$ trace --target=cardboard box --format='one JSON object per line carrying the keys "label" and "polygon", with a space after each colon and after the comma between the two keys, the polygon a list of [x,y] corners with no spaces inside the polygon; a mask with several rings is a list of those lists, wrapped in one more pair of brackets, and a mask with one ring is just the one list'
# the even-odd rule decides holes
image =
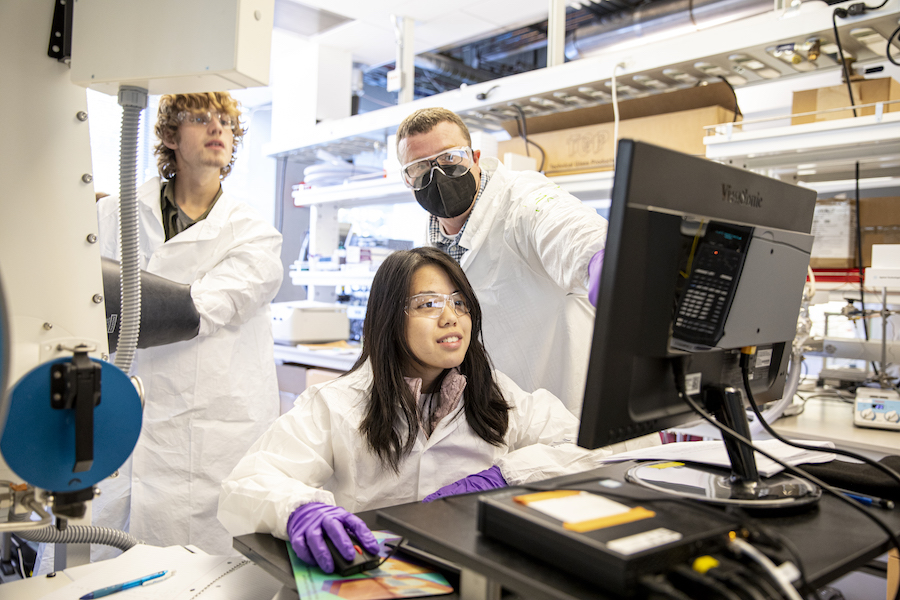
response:
{"label": "cardboard box", "polygon": [[[620,102],[619,138],[629,138],[654,144],[690,154],[705,156],[704,126],[730,122],[734,119],[734,97],[727,84],[719,83]],[[614,117],[611,103],[527,119],[528,140],[541,146],[545,153],[543,171],[550,175],[569,174],[609,170],[613,169],[614,145]],[[499,143],[498,154],[502,157],[505,153],[526,154],[525,143],[520,137]],[[515,120],[503,124],[513,137],[518,135],[517,125]],[[540,160],[540,152],[529,143],[528,154]]]}
{"label": "cardboard box", "polygon": [[900,556],[897,549],[893,549],[889,551],[887,571],[887,592],[886,599],[891,600],[895,597],[896,591],[900,582]]}
{"label": "cardboard box", "polygon": [[[627,100],[619,99],[619,113],[620,121],[713,106],[722,106],[734,112],[735,106],[735,99],[730,87],[724,83],[715,83],[708,85],[683,89]],[[614,110],[611,102],[584,108],[564,111],[536,117],[527,117],[527,131],[529,135],[577,127],[614,121]],[[516,120],[512,119],[501,124],[511,136],[516,137],[519,133]]]}
{"label": "cardboard box", "polygon": [[[543,170],[548,176],[610,170],[614,167],[615,138],[614,123],[602,123],[528,135],[529,141],[538,144],[545,152]],[[733,113],[725,108],[714,106],[678,112],[619,121],[618,139],[628,138],[653,144],[692,155],[705,156],[704,131],[702,127],[732,121]],[[526,154],[525,144],[521,137],[499,143],[501,155],[507,152]],[[530,156],[539,156],[539,151],[529,143]]]}
{"label": "cardboard box", "polygon": [[[846,84],[793,92],[792,115],[810,112],[849,107],[851,106]],[[880,78],[850,82],[853,92],[854,106],[892,100],[900,100],[900,84],[892,78]],[[792,116],[791,125],[854,117],[852,109],[801,116]],[[875,115],[875,107],[857,109],[857,116]],[[900,103],[884,105],[885,112],[900,111]]]}
{"label": "cardboard box", "polygon": [[[812,250],[810,264],[813,269],[841,269],[857,267],[856,220],[856,201],[847,199],[827,199],[817,201],[814,217],[812,232],[816,237]],[[862,236],[862,267],[871,267],[872,244],[900,244],[900,197],[884,197],[882,198],[860,198],[860,221]]]}

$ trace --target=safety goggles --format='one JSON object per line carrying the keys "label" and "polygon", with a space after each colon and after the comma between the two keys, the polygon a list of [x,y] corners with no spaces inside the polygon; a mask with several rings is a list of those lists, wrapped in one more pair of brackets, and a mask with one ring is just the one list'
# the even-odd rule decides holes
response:
{"label": "safety goggles", "polygon": [[437,319],[443,312],[445,304],[449,302],[456,315],[461,316],[469,314],[469,308],[465,298],[459,291],[449,295],[444,294],[428,293],[418,294],[409,298],[406,311],[409,316]]}
{"label": "safety goggles", "polygon": [[228,115],[219,112],[203,111],[182,111],[178,113],[177,118],[181,123],[189,125],[207,126],[213,119],[217,119],[223,128],[234,130],[237,124],[235,119]]}
{"label": "safety goggles", "polygon": [[444,150],[431,156],[415,160],[401,167],[402,176],[406,186],[416,191],[423,189],[431,183],[434,171],[439,170],[446,176],[452,178],[458,178],[469,172],[473,164],[473,156],[471,147],[457,147]]}

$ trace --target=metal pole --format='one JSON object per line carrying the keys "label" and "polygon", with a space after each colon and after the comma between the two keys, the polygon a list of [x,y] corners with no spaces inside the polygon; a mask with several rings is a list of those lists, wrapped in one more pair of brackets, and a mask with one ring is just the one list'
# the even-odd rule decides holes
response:
{"label": "metal pole", "polygon": [[890,313],[888,309],[887,300],[887,287],[882,287],[882,309],[881,313],[882,319],[882,339],[880,373],[880,384],[883,390],[891,387],[886,370],[887,360],[887,324]]}
{"label": "metal pole", "polygon": [[396,68],[400,74],[401,85],[398,95],[398,104],[414,101],[415,67],[414,42],[414,19],[407,17],[395,17],[395,24],[397,44],[397,57]]}
{"label": "metal pole", "polygon": [[566,14],[566,4],[565,0],[549,0],[547,55],[547,66],[551,67],[564,64],[565,60]]}

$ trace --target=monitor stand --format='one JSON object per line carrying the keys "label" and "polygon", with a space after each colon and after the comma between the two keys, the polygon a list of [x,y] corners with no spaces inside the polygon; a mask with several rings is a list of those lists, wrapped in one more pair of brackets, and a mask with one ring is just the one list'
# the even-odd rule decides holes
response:
{"label": "monitor stand", "polygon": [[[812,507],[821,497],[821,489],[807,480],[785,473],[766,478],[760,478],[752,450],[723,433],[725,446],[732,465],[732,472],[704,465],[674,463],[670,461],[657,461],[638,465],[627,472],[626,478],[630,481],[661,492],[717,504],[736,506],[748,509],[767,509],[788,510]],[[707,408],[719,422],[734,430],[747,439],[751,438],[749,424],[740,395],[733,387],[712,387],[704,390],[704,400]]]}

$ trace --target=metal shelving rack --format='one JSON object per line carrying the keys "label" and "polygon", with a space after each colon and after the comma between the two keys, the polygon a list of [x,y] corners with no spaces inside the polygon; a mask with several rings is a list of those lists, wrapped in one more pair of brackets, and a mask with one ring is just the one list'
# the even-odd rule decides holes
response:
{"label": "metal shelving rack", "polygon": [[[271,156],[301,162],[312,162],[318,148],[346,158],[365,150],[381,151],[386,147],[387,139],[406,115],[418,108],[441,106],[458,113],[473,130],[500,131],[502,123],[514,119],[513,103],[521,106],[527,116],[537,116],[611,102],[612,78],[616,80],[620,100],[691,87],[702,81],[719,81],[719,75],[730,78],[735,86],[764,84],[776,78],[797,77],[840,67],[829,52],[836,52],[832,27],[832,13],[836,5],[805,1],[796,11],[779,16],[772,12],[669,39],[641,41],[640,45],[613,47],[597,56],[456,89],[408,103],[317,125],[302,133],[302,142],[267,148]],[[900,0],[889,0],[882,8],[840,21],[838,26],[844,50],[853,54],[860,65],[884,59],[850,33],[867,27],[886,39],[897,26],[900,9]],[[798,47],[813,38],[821,40],[823,51],[814,63],[803,59],[796,64],[775,56],[776,50],[792,44]]]}
{"label": "metal shelving rack", "polygon": [[[779,18],[772,12],[669,40],[647,42],[637,47],[612,49],[602,55],[449,91],[413,102],[317,125],[303,135],[303,144],[269,148],[270,156],[311,163],[318,148],[349,159],[358,151],[382,151],[401,120],[414,109],[439,105],[459,113],[473,130],[499,131],[512,116],[510,104],[519,104],[530,117],[609,102],[613,75],[622,100],[694,86],[700,81],[719,81],[718,75],[743,78],[748,86],[783,78],[840,69],[838,64],[827,52],[834,43],[831,15],[835,7],[849,4],[802,3],[800,12]],[[880,102],[874,116],[744,131],[731,122],[711,128],[706,140],[707,157],[813,188],[823,194],[848,189],[846,181],[852,179],[856,160],[860,160],[862,187],[891,187],[900,184],[900,113],[887,112]],[[295,190],[294,205],[320,207],[325,210],[361,205],[411,202],[414,198],[398,179],[388,178],[322,188]],[[851,35],[851,31],[867,27],[887,39],[900,19],[900,0],[889,0],[883,8],[841,21],[838,26],[844,50],[854,55],[858,66],[885,60]],[[553,178],[563,188],[596,207],[607,204],[612,185],[612,171]],[[801,69],[775,57],[772,51],[788,44],[799,45],[813,38],[821,40],[824,51],[815,63],[800,63]],[[294,271],[292,279],[296,285],[337,285],[350,280],[345,272],[316,273]]]}

